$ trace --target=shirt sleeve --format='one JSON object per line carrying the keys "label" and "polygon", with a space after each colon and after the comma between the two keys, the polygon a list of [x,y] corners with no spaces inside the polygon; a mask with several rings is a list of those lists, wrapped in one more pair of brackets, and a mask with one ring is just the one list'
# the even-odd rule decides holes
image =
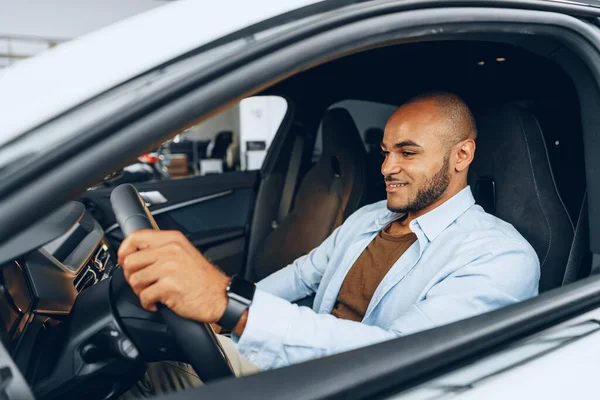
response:
{"label": "shirt sleeve", "polygon": [[318,288],[319,284],[328,265],[342,227],[340,226],[319,246],[313,250],[308,254],[298,258],[291,264],[265,278],[257,283],[257,288],[263,291],[274,295],[291,302],[301,299],[315,293]]}
{"label": "shirt sleeve", "polygon": [[522,245],[510,248],[504,243],[503,250],[489,251],[432,286],[423,300],[415,304],[385,327],[370,326],[362,323],[339,319],[329,314],[318,314],[309,308],[299,306],[258,289],[249,311],[249,316],[245,330],[237,343],[238,351],[261,369],[276,368],[357,348],[384,341],[469,317],[534,296],[537,292],[539,277],[539,262],[533,250]]}

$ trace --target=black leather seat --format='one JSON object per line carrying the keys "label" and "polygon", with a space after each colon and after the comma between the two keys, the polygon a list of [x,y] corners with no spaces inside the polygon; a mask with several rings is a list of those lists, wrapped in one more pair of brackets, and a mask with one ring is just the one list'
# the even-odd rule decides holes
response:
{"label": "black leather seat", "polygon": [[215,135],[213,142],[214,147],[211,150],[208,158],[215,159],[224,159],[226,154],[227,149],[233,141],[233,132],[229,131],[221,131]]}
{"label": "black leather seat", "polygon": [[469,172],[469,181],[477,202],[488,212],[512,224],[531,244],[539,257],[541,267],[540,292],[561,286],[565,273],[574,234],[574,227],[560,196],[554,180],[542,131],[535,116],[529,110],[513,105],[505,105],[487,111],[477,118],[478,130],[475,158]]}
{"label": "black leather seat", "polygon": [[319,161],[306,173],[297,191],[292,211],[280,222],[278,227],[269,233],[258,247],[252,262],[254,279],[259,280],[282,268],[321,244],[334,229],[340,225],[351,214],[363,205],[366,192],[366,152],[358,130],[351,116],[345,109],[336,108],[328,111],[322,121],[323,150]]}
{"label": "black leather seat", "polygon": [[367,203],[373,203],[385,199],[387,196],[385,188],[385,184],[381,170],[382,165],[384,158],[381,152],[381,143],[383,139],[384,131],[380,128],[373,127],[366,130],[365,135],[365,143],[367,147],[367,157],[366,161],[368,185],[369,188],[367,198]]}

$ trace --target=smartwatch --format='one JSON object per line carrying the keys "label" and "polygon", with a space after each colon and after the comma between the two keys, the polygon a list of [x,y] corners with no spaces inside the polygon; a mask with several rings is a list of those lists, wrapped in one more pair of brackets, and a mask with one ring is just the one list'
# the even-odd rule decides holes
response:
{"label": "smartwatch", "polygon": [[239,276],[234,275],[231,280],[226,290],[228,302],[225,312],[217,324],[230,331],[234,329],[242,315],[248,308],[252,302],[256,288],[255,284]]}

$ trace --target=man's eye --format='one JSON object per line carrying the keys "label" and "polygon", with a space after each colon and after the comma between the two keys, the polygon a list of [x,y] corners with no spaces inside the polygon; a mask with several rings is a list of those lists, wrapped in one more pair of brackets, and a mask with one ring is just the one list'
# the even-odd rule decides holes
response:
{"label": "man's eye", "polygon": [[411,156],[415,154],[414,152],[403,151],[403,153],[402,151],[403,156],[407,157]]}

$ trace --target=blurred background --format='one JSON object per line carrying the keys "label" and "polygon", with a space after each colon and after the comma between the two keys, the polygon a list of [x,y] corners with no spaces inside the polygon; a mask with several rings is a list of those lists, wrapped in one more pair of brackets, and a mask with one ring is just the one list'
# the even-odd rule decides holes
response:
{"label": "blurred background", "polygon": [[0,0],[0,69],[14,63],[37,54],[62,42],[67,41],[120,20],[165,4],[170,2],[166,0]]}

